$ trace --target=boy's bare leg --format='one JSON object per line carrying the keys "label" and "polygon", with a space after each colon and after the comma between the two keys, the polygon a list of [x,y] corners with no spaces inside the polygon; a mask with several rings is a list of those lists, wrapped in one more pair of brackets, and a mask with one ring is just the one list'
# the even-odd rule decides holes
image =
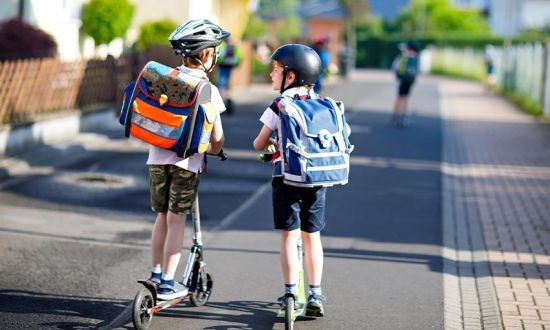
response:
{"label": "boy's bare leg", "polygon": [[167,275],[173,277],[175,273],[180,259],[183,240],[186,216],[184,215],[176,214],[168,211],[167,216],[167,231],[164,246],[163,272]]}
{"label": "boy's bare leg", "polygon": [[298,259],[297,244],[300,233],[299,229],[290,231],[284,230],[281,231],[280,260],[285,284],[297,284],[297,274],[299,266],[298,263]]}
{"label": "boy's bare leg", "polygon": [[320,232],[310,233],[305,232],[301,231],[302,238],[304,245],[305,256],[304,257],[305,267],[308,275],[309,285],[313,285],[317,286],[321,285],[322,276],[324,259],[322,245],[320,236]]}
{"label": "boy's bare leg", "polygon": [[408,97],[406,96],[399,96],[396,100],[395,102],[393,114],[394,117],[400,116],[406,114]]}
{"label": "boy's bare leg", "polygon": [[152,232],[151,238],[152,256],[152,268],[158,268],[162,267],[164,246],[167,230],[167,213],[158,213],[156,219]]}

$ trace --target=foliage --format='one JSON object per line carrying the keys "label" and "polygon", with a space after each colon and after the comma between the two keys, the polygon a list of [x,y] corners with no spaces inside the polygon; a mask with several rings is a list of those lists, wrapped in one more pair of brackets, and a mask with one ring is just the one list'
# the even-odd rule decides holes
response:
{"label": "foliage", "polygon": [[267,30],[267,26],[263,20],[256,15],[250,14],[248,17],[247,25],[246,25],[243,36],[243,39],[256,39],[265,36]]}
{"label": "foliage", "polygon": [[407,34],[424,34],[426,33],[443,35],[449,32],[458,32],[475,33],[483,35],[491,34],[490,26],[485,18],[479,10],[458,8],[452,4],[447,0],[413,0],[407,9],[405,9],[393,23],[386,26],[392,32],[399,32]]}
{"label": "foliage", "polygon": [[177,28],[177,24],[169,19],[164,19],[162,20],[155,21],[144,23],[140,28],[140,32],[136,44],[137,49],[141,51],[152,45],[168,45],[168,38],[171,33]]}
{"label": "foliage", "polygon": [[301,36],[302,26],[302,22],[297,16],[293,15],[277,21],[275,29],[275,34],[278,40],[285,42],[290,40],[295,39]]}
{"label": "foliage", "polygon": [[356,32],[361,35],[357,35],[358,39],[365,38],[372,36],[380,36],[384,34],[384,23],[382,18],[372,15],[367,16],[356,24]]}
{"label": "foliage", "polygon": [[0,60],[43,57],[47,57],[55,55],[57,48],[56,43],[52,36],[41,30],[34,27],[16,18],[5,22],[0,25]]}
{"label": "foliage", "polygon": [[135,7],[129,0],[90,0],[84,7],[82,15],[83,31],[95,40],[96,45],[109,43],[113,40],[119,37],[123,37],[127,31],[131,23]]}
{"label": "foliage", "polygon": [[339,4],[345,9],[346,15],[353,25],[355,24],[367,16],[368,9],[365,1],[349,0],[339,0]]}
{"label": "foliage", "polygon": [[258,14],[264,17],[282,16],[286,16],[290,13],[295,13],[296,9],[299,4],[299,0],[259,0],[258,9]]}

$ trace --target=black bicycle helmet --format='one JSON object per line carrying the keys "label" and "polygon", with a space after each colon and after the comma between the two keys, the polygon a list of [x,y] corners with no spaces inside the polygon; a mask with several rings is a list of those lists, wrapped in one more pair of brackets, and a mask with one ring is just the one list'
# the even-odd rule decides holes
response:
{"label": "black bicycle helmet", "polygon": [[190,56],[194,56],[200,51],[207,48],[217,47],[224,40],[230,36],[230,32],[224,30],[217,25],[206,19],[193,19],[180,26],[169,36],[169,40],[174,51],[177,55]]}
{"label": "black bicycle helmet", "polygon": [[[321,61],[319,56],[315,50],[307,46],[299,44],[286,44],[277,49],[270,58],[280,63],[283,67],[283,79],[281,89],[281,93],[286,89],[299,85],[314,85],[315,82],[320,72]],[[296,81],[291,85],[284,88],[287,72],[290,70],[294,71],[296,75]]]}

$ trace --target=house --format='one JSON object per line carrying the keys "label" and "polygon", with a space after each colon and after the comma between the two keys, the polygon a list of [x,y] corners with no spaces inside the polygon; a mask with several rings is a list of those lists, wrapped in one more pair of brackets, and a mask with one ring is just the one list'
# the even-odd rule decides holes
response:
{"label": "house", "polygon": [[522,31],[531,28],[541,28],[550,25],[550,1],[546,0],[490,0],[489,8],[490,12],[490,23],[495,33],[504,36],[511,36],[516,35]]}
{"label": "house", "polygon": [[105,56],[109,54],[116,56],[120,55],[125,47],[132,45],[138,37],[139,27],[145,22],[168,18],[177,23],[181,23],[191,18],[203,17],[208,18],[233,32],[237,38],[241,35],[247,20],[249,0],[164,0],[160,1],[140,0],[129,0],[135,4],[135,10],[133,20],[124,40],[115,40],[108,45],[96,48],[91,38],[81,33],[81,14],[84,4],[89,0],[1,0],[0,5],[0,22],[19,16],[26,22],[47,32],[54,38],[58,46],[58,53],[60,58],[66,60],[72,60],[91,57],[95,55]]}
{"label": "house", "polygon": [[490,25],[495,34],[502,36],[514,36],[530,28],[542,28],[550,25],[550,1],[546,0],[452,0],[458,7],[475,8],[480,10],[488,17]]}
{"label": "house", "polygon": [[371,14],[382,18],[385,20],[393,20],[397,18],[402,10],[409,6],[411,0],[369,0],[367,3]]}

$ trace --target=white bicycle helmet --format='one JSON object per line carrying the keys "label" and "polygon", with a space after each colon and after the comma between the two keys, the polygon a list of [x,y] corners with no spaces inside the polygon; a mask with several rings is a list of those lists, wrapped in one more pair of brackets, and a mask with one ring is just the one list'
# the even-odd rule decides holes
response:
{"label": "white bicycle helmet", "polygon": [[169,36],[169,40],[174,51],[177,55],[190,56],[194,56],[200,51],[207,48],[217,47],[224,40],[230,36],[230,32],[224,30],[217,25],[206,19],[193,19],[180,26]]}

